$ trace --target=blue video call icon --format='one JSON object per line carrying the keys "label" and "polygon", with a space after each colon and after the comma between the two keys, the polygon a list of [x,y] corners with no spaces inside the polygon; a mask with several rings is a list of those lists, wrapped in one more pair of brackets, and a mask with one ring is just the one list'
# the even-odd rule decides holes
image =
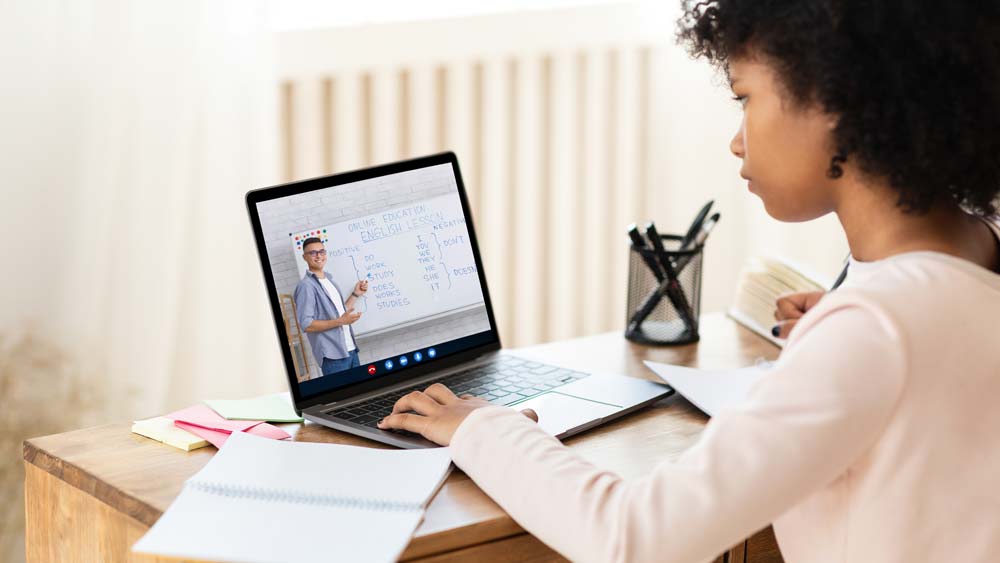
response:
{"label": "blue video call icon", "polygon": [[394,366],[394,364],[392,360],[386,360],[385,362],[385,366],[387,370],[391,370]]}
{"label": "blue video call icon", "polygon": [[429,358],[433,358],[436,356],[436,352],[435,348],[429,348],[427,352]]}

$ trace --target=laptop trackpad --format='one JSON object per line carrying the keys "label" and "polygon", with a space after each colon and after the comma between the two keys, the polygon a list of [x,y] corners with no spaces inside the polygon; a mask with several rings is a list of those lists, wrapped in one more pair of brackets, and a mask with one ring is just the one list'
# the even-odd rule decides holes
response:
{"label": "laptop trackpad", "polygon": [[567,432],[589,424],[594,423],[621,410],[621,408],[589,400],[553,392],[548,392],[510,407],[520,410],[531,408],[538,414],[539,419],[538,424],[550,435],[558,437]]}

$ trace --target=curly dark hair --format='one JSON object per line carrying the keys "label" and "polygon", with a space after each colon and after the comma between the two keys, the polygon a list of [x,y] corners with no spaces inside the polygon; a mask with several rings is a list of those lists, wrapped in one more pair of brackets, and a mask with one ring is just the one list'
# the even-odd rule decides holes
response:
{"label": "curly dark hair", "polygon": [[679,20],[678,41],[687,46],[691,56],[704,58],[726,72],[731,59],[750,54],[773,67],[790,99],[799,106],[816,104],[839,121],[832,134],[837,158],[852,159],[865,174],[885,179],[899,193],[898,204],[904,211],[922,213],[940,202],[953,201],[978,216],[997,216],[1000,190],[1000,2],[986,2],[907,0],[858,1],[844,0],[682,0],[683,14]]}

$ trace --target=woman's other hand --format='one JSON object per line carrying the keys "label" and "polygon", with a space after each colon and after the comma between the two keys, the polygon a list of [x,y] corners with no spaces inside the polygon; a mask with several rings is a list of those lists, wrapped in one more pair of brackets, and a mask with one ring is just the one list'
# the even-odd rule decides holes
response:
{"label": "woman's other hand", "polygon": [[826,293],[825,291],[813,291],[793,293],[780,296],[776,301],[776,310],[774,316],[777,322],[772,329],[772,335],[779,338],[787,338],[799,319],[809,310],[817,304]]}

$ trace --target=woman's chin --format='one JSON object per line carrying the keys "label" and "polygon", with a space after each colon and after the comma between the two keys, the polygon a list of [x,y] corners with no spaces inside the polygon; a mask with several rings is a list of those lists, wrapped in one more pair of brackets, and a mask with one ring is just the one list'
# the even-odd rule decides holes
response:
{"label": "woman's chin", "polygon": [[766,213],[773,219],[783,222],[792,222],[797,220],[793,218],[793,214],[787,209],[772,197],[766,197],[757,191],[753,191],[752,193],[761,200]]}
{"label": "woman's chin", "polygon": [[762,200],[766,213],[772,218],[778,221],[789,223],[808,222],[821,216],[825,213],[817,213],[802,209],[789,209],[782,206],[757,194]]}

